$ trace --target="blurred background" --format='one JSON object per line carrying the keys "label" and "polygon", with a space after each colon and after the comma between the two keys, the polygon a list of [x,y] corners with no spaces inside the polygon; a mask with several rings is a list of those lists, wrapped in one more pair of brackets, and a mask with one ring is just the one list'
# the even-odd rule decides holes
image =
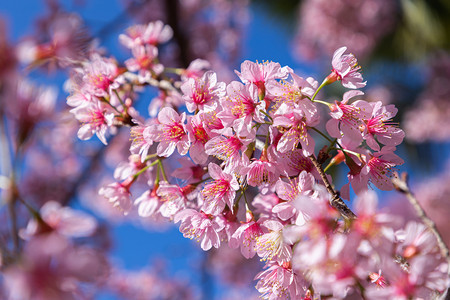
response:
{"label": "blurred background", "polygon": [[[292,67],[299,76],[311,76],[320,82],[330,73],[332,52],[343,45],[357,57],[367,84],[364,99],[397,105],[399,111],[395,120],[406,131],[406,139],[397,152],[406,162],[399,170],[408,172],[412,189],[427,213],[436,223],[447,244],[450,245],[450,169],[450,2],[445,0],[426,1],[422,0],[277,0],[210,0],[64,0],[18,0],[0,2],[0,56],[1,174],[6,175],[11,168],[19,171],[19,193],[34,207],[39,208],[50,199],[84,211],[98,219],[100,225],[93,238],[78,241],[96,246],[114,266],[112,276],[92,295],[97,299],[243,299],[258,296],[252,279],[262,266],[258,259],[247,261],[237,252],[224,247],[217,251],[203,252],[196,243],[182,237],[177,226],[123,215],[98,196],[99,187],[113,180],[113,172],[119,163],[127,160],[129,152],[129,136],[125,129],[109,140],[107,149],[95,138],[83,143],[76,138],[77,122],[68,112],[64,83],[69,76],[65,64],[54,60],[46,47],[56,40],[65,45],[63,56],[74,60],[87,56],[88,46],[94,44],[119,62],[125,61],[131,54],[118,42],[118,36],[130,26],[160,20],[173,27],[173,39],[161,49],[162,63],[168,67],[187,67],[193,59],[202,58],[210,61],[220,80],[227,82],[238,79],[234,72],[244,60],[272,61]],[[47,93],[55,93],[54,102],[35,108],[24,96],[8,92],[8,85],[16,75],[37,85],[51,87]],[[382,206],[389,207],[406,220],[416,218],[403,196],[393,191],[381,195]],[[7,197],[2,179],[1,241],[11,244],[8,226],[8,207],[4,204]],[[340,100],[343,89],[335,84],[324,90],[321,99]],[[17,206],[17,227],[24,228],[29,218],[27,210]],[[139,108],[146,117],[149,101],[157,95],[149,92],[142,95]]]}

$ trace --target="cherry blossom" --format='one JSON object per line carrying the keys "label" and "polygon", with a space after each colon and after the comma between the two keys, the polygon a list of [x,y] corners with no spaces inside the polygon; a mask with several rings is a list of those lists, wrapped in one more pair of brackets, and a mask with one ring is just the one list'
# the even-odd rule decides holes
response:
{"label": "cherry blossom", "polygon": [[187,133],[185,127],[186,113],[179,114],[173,109],[169,107],[165,107],[159,112],[158,117],[159,124],[155,124],[149,125],[148,134],[149,139],[155,141],[159,142],[157,149],[157,154],[160,156],[170,156],[176,148],[181,155],[185,155],[188,151],[190,145]]}
{"label": "cherry blossom", "polygon": [[277,150],[283,153],[295,150],[300,142],[304,154],[306,156],[312,155],[315,144],[314,140],[308,132],[308,126],[315,126],[319,120],[317,116],[310,118],[299,109],[289,110],[286,105],[282,105],[277,111],[276,116],[274,119],[274,126],[281,126],[286,128],[277,146]]}
{"label": "cherry blossom", "polygon": [[268,61],[261,63],[256,62],[256,63],[246,60],[241,65],[241,72],[235,71],[235,72],[244,83],[251,83],[255,85],[258,89],[258,94],[261,100],[264,99],[267,89],[271,89],[272,83],[273,85],[276,79],[283,79],[287,78],[292,69],[288,67],[283,67],[278,63]]}
{"label": "cherry blossom", "polygon": [[119,39],[122,44],[131,49],[137,46],[147,45],[151,45],[155,46],[159,44],[167,42],[171,38],[173,34],[173,30],[167,25],[160,21],[152,22],[146,25],[134,25],[130,27],[126,30],[126,34],[119,35]]}
{"label": "cherry blossom", "polygon": [[353,54],[344,54],[348,47],[341,47],[334,52],[332,62],[333,69],[331,74],[326,78],[331,82],[338,80],[340,80],[343,86],[347,88],[354,89],[358,89],[364,87],[366,84],[360,72],[361,67],[358,64],[357,60]]}
{"label": "cherry blossom", "polygon": [[[402,142],[405,135],[404,131],[397,126],[398,125],[391,120],[397,113],[397,108],[393,105],[383,106],[381,102],[371,103],[373,109],[371,118],[365,121],[366,122],[366,126],[364,134],[364,138],[369,147],[376,151],[380,151],[380,147],[377,141],[387,146],[392,146],[394,147],[398,145]],[[375,141],[375,135],[377,139]]]}
{"label": "cherry blossom", "polygon": [[211,71],[206,71],[202,77],[194,79],[195,78],[190,78],[180,87],[183,93],[183,98],[186,102],[186,106],[189,112],[193,112],[197,109],[202,110],[208,109],[211,110],[219,99],[221,97],[225,94],[225,83],[221,82],[217,82],[217,74]]}
{"label": "cherry blossom", "polygon": [[181,221],[180,228],[180,232],[182,232],[184,236],[189,238],[194,239],[200,243],[203,250],[208,250],[212,247],[218,248],[220,245],[220,241],[218,233],[222,228],[218,223],[214,221],[214,218],[202,212],[197,211],[192,209],[184,209],[175,215],[174,222],[177,223]]}
{"label": "cherry blossom", "polygon": [[208,166],[208,172],[211,177],[214,181],[208,184],[203,188],[202,193],[204,204],[202,208],[203,211],[208,214],[217,215],[223,211],[226,204],[233,211],[234,199],[237,191],[240,187],[236,179],[233,175],[225,173],[219,166],[211,162]]}

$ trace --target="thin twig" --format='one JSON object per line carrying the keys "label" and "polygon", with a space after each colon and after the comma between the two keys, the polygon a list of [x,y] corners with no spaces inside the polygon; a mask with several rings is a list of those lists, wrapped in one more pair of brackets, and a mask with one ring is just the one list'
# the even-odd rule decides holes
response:
{"label": "thin twig", "polygon": [[329,182],[324,171],[323,170],[321,165],[313,154],[313,155],[309,156],[310,159],[317,170],[323,181],[327,190],[331,195],[330,203],[332,207],[336,208],[343,217],[348,220],[356,219],[357,217],[344,202],[333,188]]}
{"label": "thin twig", "polygon": [[447,246],[443,240],[435,224],[426,214],[424,210],[416,198],[412,193],[409,187],[407,182],[408,176],[406,172],[403,172],[400,177],[398,173],[394,173],[392,180],[392,182],[396,190],[404,194],[407,198],[415,210],[418,216],[421,220],[429,229],[435,236],[442,255],[447,261],[449,265],[448,272],[450,276],[450,257],[449,250]]}

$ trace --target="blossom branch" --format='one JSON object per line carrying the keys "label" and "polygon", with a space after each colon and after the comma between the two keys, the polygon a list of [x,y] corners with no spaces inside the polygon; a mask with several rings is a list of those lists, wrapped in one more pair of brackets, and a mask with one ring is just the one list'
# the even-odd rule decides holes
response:
{"label": "blossom branch", "polygon": [[447,246],[443,240],[435,224],[426,214],[424,210],[416,198],[412,193],[407,183],[408,175],[406,172],[403,172],[400,177],[398,173],[394,173],[392,180],[392,182],[396,190],[404,194],[407,198],[415,210],[418,216],[425,225],[429,228],[436,238],[439,247],[442,255],[447,261],[449,266],[448,273],[450,276],[450,257],[449,250]]}
{"label": "blossom branch", "polygon": [[321,165],[313,154],[313,155],[309,156],[310,159],[320,175],[325,186],[327,190],[331,195],[330,203],[332,207],[336,208],[345,219],[348,220],[356,219],[356,216],[351,210],[344,202],[333,188],[328,180],[324,171],[323,170]]}

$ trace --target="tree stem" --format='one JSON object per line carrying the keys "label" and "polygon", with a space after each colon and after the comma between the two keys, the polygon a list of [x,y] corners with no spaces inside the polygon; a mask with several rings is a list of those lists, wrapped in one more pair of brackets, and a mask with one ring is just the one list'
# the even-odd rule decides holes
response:
{"label": "tree stem", "polygon": [[329,182],[327,177],[321,166],[314,155],[314,154],[308,157],[310,158],[310,159],[317,170],[323,181],[328,192],[330,193],[331,197],[330,201],[330,205],[339,211],[339,213],[347,220],[357,219],[356,215],[348,208],[348,207],[333,188]]}

